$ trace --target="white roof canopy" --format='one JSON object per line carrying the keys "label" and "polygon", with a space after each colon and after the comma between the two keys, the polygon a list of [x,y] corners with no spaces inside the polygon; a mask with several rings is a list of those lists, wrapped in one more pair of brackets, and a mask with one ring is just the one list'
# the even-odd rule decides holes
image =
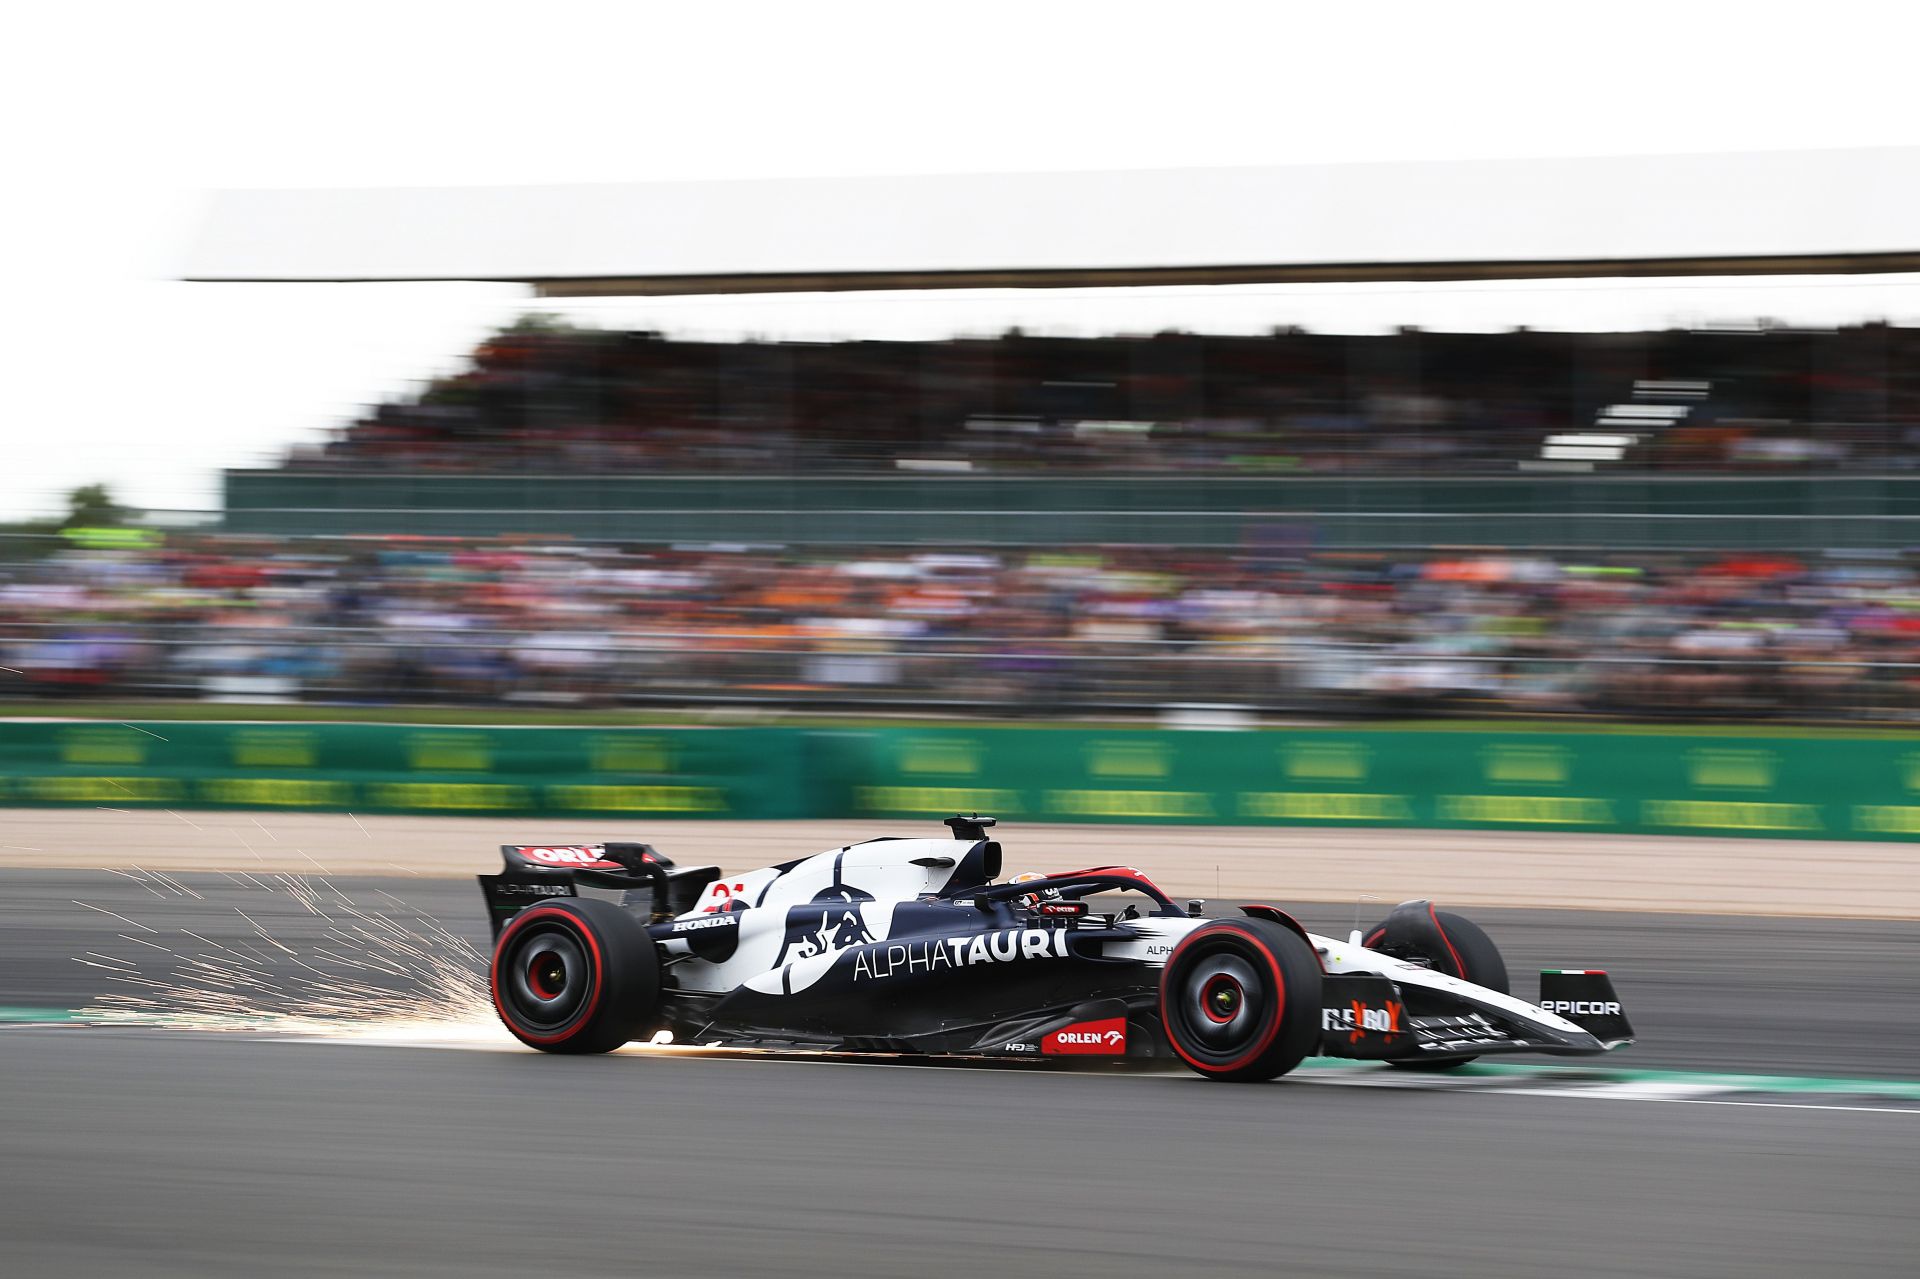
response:
{"label": "white roof canopy", "polygon": [[1920,147],[1747,154],[1219,169],[470,188],[226,191],[215,196],[181,271],[190,281],[478,280],[527,282],[548,296],[862,289],[1899,271],[1920,269]]}

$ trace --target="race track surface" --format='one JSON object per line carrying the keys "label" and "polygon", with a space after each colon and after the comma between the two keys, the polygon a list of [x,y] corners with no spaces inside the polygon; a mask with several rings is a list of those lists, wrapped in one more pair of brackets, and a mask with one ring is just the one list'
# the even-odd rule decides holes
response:
{"label": "race track surface", "polygon": [[[485,1018],[468,1026],[482,1051],[206,1032],[30,1023],[30,1013],[94,1002],[130,961],[246,947],[278,981],[287,961],[240,916],[307,956],[354,902],[417,937],[438,921],[478,945],[486,933],[472,881],[423,878],[326,879],[331,926],[275,877],[0,871],[0,1006],[28,1022],[0,1028],[0,1241],[6,1275],[833,1275],[1383,1274],[1701,1276],[1904,1274],[1920,1251],[1920,1086],[1896,1100],[1844,1092],[1724,1094],[1669,1080],[1585,1094],[1545,1076],[1415,1079],[1373,1068],[1311,1071],[1264,1086],[1220,1086],[1179,1072],[1059,1071],[647,1053],[570,1060],[518,1050]],[[1910,1014],[1920,926],[1900,922],[1476,909],[1527,995],[1538,966],[1610,968],[1642,1040],[1604,1066],[1920,1080],[1920,1020]],[[1352,908],[1301,905],[1310,928],[1344,935]]]}
{"label": "race track surface", "polygon": [[0,1208],[8,1275],[294,1276],[717,1275],[811,1276],[1221,1274],[1596,1276],[1890,1275],[1908,1273],[1920,1239],[1914,1208],[1920,1116],[1276,1084],[1232,1087],[1181,1075],[1075,1075],[769,1060],[561,1059],[528,1054],[270,1043],[187,1033],[17,1028],[0,1031],[0,1163],[9,1181]]}

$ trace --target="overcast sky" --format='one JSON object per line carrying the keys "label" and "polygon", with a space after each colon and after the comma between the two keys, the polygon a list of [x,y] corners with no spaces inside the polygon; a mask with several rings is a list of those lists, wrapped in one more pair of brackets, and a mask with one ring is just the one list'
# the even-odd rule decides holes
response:
{"label": "overcast sky", "polygon": [[190,285],[169,280],[204,192],[227,187],[490,184],[1625,154],[1920,144],[1911,62],[1918,19],[1893,4],[1262,4],[707,4],[170,4],[8,5],[0,23],[0,103],[6,120],[0,258],[10,295],[0,323],[6,378],[0,409],[0,519],[56,510],[65,488],[102,479],[133,504],[170,508],[215,506],[219,467],[269,463],[288,446],[457,361],[478,335],[527,308],[704,335],[848,336],[993,332],[1013,322],[1065,330],[1318,328],[1630,325],[1769,315],[1805,322],[1920,317],[1920,283],[1909,277],[1687,283],[1670,289],[1596,280],[1509,285],[1255,286],[1242,290],[838,296],[533,303],[516,287],[482,285]]}

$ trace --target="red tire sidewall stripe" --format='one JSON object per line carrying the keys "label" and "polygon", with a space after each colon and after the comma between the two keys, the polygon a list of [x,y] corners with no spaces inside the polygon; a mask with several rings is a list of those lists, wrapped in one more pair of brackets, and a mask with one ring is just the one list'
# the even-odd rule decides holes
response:
{"label": "red tire sidewall stripe", "polygon": [[[534,1044],[560,1044],[578,1034],[591,1020],[605,991],[605,966],[597,940],[583,919],[571,912],[552,907],[535,907],[520,914],[511,921],[496,947],[490,974],[490,991],[497,1013],[505,1023],[524,1039]],[[518,930],[530,921],[543,917],[561,920],[586,943],[593,962],[593,988],[590,1001],[568,1029],[549,1035],[542,1035],[526,1030],[511,1016],[500,995],[501,962]]]}
{"label": "red tire sidewall stripe", "polygon": [[1162,1025],[1169,1043],[1180,1058],[1202,1074],[1221,1074],[1241,1068],[1264,1052],[1278,1036],[1284,1023],[1286,996],[1286,984],[1277,957],[1256,935],[1232,926],[1216,930],[1196,930],[1180,942],[1168,959],[1167,970],[1171,971],[1186,947],[1201,936],[1229,932],[1252,945],[1265,958],[1272,977],[1272,987],[1276,995],[1274,1015],[1266,1034],[1244,1054],[1226,1063],[1218,1064],[1199,1061],[1185,1051],[1169,1028],[1173,1024],[1166,1012],[1166,984],[1163,979],[1160,995]]}
{"label": "red tire sidewall stripe", "polygon": [[1454,945],[1437,916],[1437,911],[1429,902],[1429,912],[1437,932],[1442,938],[1455,969],[1454,975],[1463,980],[1471,980],[1468,976],[1466,967]]}

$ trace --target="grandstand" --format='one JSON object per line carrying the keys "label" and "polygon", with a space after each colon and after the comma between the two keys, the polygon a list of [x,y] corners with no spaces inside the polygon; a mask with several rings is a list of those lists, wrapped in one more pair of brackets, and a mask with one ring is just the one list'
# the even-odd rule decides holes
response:
{"label": "grandstand", "polygon": [[[293,465],[330,470],[580,473],[970,471],[1174,472],[1212,474],[1660,470],[1880,470],[1910,466],[1920,422],[1920,330],[1871,325],[1837,331],[1319,335],[1288,330],[1257,338],[1183,334],[1089,339],[1025,336],[946,342],[714,343],[532,323],[484,342],[461,373],[432,382],[414,402],[383,404]],[[1555,442],[1588,437],[1622,441],[1575,458]]]}
{"label": "grandstand", "polygon": [[228,527],[248,533],[563,534],[648,541],[745,539],[793,544],[1102,544],[1382,548],[1445,544],[1612,548],[1904,547],[1919,509],[1920,331],[1874,324],[1834,331],[1322,335],[1285,331],[1258,338],[1178,334],[1088,339],[1021,336],[939,342],[711,343],[534,323],[480,345],[466,368],[403,402],[383,404],[278,469],[228,474]]}
{"label": "grandstand", "polygon": [[[1761,323],[1713,331],[1059,336],[1024,334],[918,342],[705,342],[531,320],[483,342],[463,369],[367,413],[272,469],[229,471],[221,534],[69,551],[0,567],[0,693],[602,706],[653,703],[994,709],[1011,714],[1138,713],[1191,702],[1286,715],[1476,714],[1909,722],[1919,708],[1920,330],[1874,323],[1817,332]],[[196,278],[512,278],[550,293],[977,283],[995,272],[1026,284],[1106,282],[1164,268],[1204,279],[1489,277],[1654,270],[1904,269],[1920,255],[1884,217],[1838,220],[1803,198],[1759,206],[1753,192],[1789,190],[1790,157],[1463,167],[1450,186],[1430,171],[1184,176],[1183,193],[1312,191],[1348,209],[1395,182],[1402,200],[1359,229],[1196,204],[1197,249],[1165,241],[1171,187],[1161,174],[1039,181],[956,248],[903,236],[821,257],[821,227],[875,194],[870,184],[813,185],[796,207],[740,185],[475,200],[469,226],[450,242],[427,235],[436,194],[257,194],[218,205]],[[1650,182],[1690,199],[1639,210],[1631,227],[1602,227],[1567,201],[1580,181]],[[1831,182],[1905,189],[1920,152],[1800,157]],[[679,247],[607,239],[606,228],[680,218],[703,202],[729,213]],[[539,207],[601,228],[507,251],[497,239]],[[1104,191],[1114,212],[1086,250],[1066,250],[1062,209]],[[793,209],[767,218],[768,244],[742,241],[744,211]],[[891,213],[959,189],[911,182]],[[1504,264],[1474,255],[1524,223]]]}
{"label": "grandstand", "polygon": [[[548,326],[503,333],[411,402],[387,403],[282,468],[228,476],[229,527],[256,533],[568,534],[637,540],[761,539],[785,544],[1080,543],[1409,547],[1429,543],[1587,547],[1899,548],[1920,502],[1907,478],[1920,419],[1917,331],[1875,324],[1812,334],[1761,324],[1730,332],[1160,336],[1075,339],[1021,335],[944,342],[704,343]],[[1177,171],[449,190],[228,192],[215,200],[182,274],[197,280],[517,280],[548,296],[1270,280],[1488,279],[1554,276],[1910,270],[1920,246],[1901,210],[1920,194],[1920,148],[1761,154]]]}

